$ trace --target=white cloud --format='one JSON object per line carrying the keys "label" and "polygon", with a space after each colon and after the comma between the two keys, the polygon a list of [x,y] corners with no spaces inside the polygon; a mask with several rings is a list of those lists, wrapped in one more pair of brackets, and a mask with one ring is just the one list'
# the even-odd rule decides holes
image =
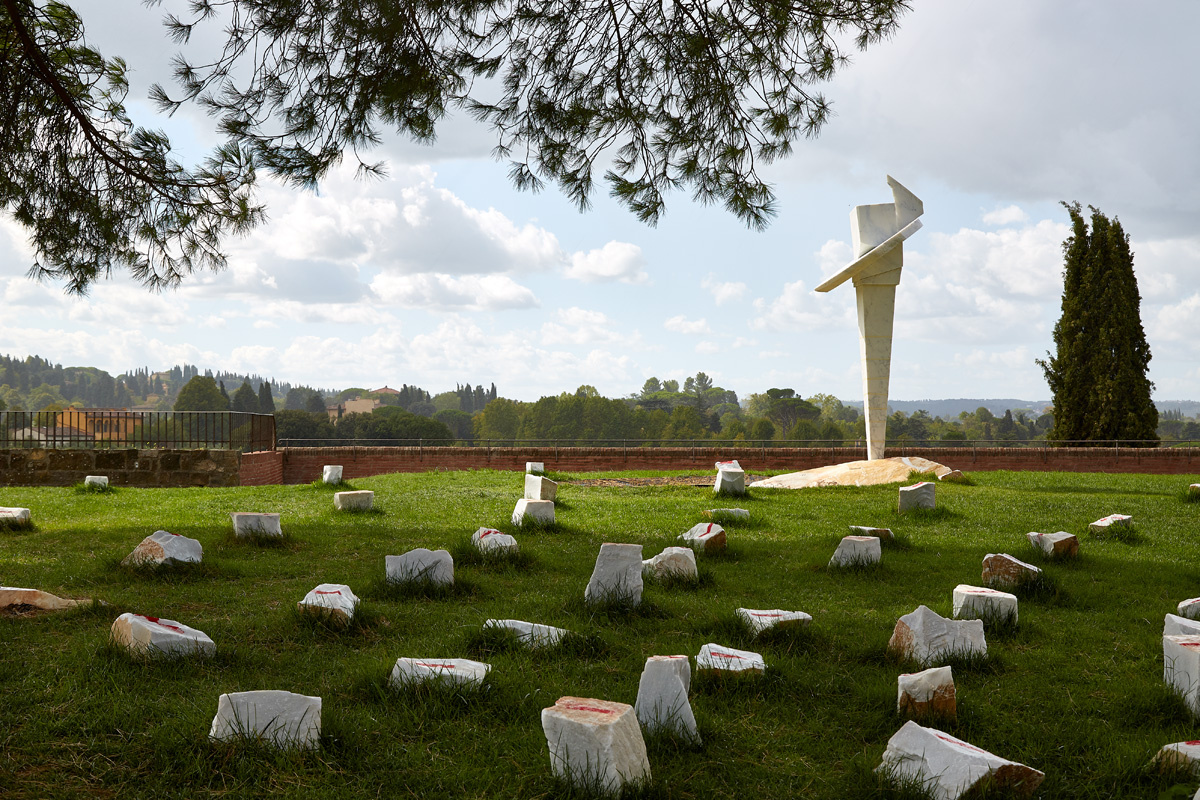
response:
{"label": "white cloud", "polygon": [[856,312],[854,304],[853,289],[826,293],[816,293],[808,289],[803,279],[783,285],[782,294],[770,302],[763,298],[755,298],[754,305],[756,315],[749,324],[751,329],[776,333],[801,331],[810,333],[844,329],[848,332],[856,330]]}
{"label": "white cloud", "polygon": [[642,343],[642,336],[636,329],[625,330],[603,312],[575,307],[560,309],[555,312],[553,321],[548,321],[542,325],[539,339],[551,346],[560,346],[564,343],[576,345],[620,345],[624,347],[640,347]]}
{"label": "white cloud", "polygon": [[640,246],[624,242],[610,241],[601,248],[572,254],[569,265],[564,270],[564,275],[569,278],[591,283],[615,281],[631,284],[643,285],[649,283],[649,275],[644,271],[645,261]]}
{"label": "white cloud", "polygon": [[984,214],[982,218],[983,223],[990,226],[1003,226],[1027,222],[1029,218],[1027,213],[1015,205],[1010,205]]}
{"label": "white cloud", "polygon": [[710,332],[707,321],[703,318],[696,320],[689,320],[683,315],[677,315],[664,321],[663,327],[669,331],[690,335],[696,335]]}
{"label": "white cloud", "polygon": [[723,348],[716,342],[706,340],[698,343],[695,347],[695,352],[702,354],[715,354],[721,352]]}
{"label": "white cloud", "polygon": [[709,291],[713,296],[717,306],[740,299],[748,292],[748,286],[743,282],[721,282],[717,280],[715,274],[711,273],[701,282],[701,287]]}
{"label": "white cloud", "polygon": [[1200,291],[1187,297],[1176,303],[1164,306],[1159,309],[1148,326],[1149,338],[1162,341],[1191,343],[1195,346],[1200,346]]}
{"label": "white cloud", "polygon": [[459,276],[431,273],[410,275],[380,274],[371,281],[370,288],[382,302],[409,308],[423,308],[435,310],[500,310],[538,307],[539,303],[532,291],[505,275],[471,275]]}

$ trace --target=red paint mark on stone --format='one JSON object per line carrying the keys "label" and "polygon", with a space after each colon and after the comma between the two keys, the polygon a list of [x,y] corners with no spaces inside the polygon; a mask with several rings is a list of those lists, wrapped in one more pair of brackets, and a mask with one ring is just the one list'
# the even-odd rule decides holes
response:
{"label": "red paint mark on stone", "polygon": [[712,531],[712,529],[714,525],[713,523],[709,523],[706,528],[705,534],[703,535],[709,535]]}
{"label": "red paint mark on stone", "polygon": [[710,657],[716,657],[720,658],[729,659],[746,660],[745,657],[733,654],[729,654],[716,652],[710,652]]}
{"label": "red paint mark on stone", "polygon": [[560,707],[572,710],[585,711],[597,713],[608,714],[615,713],[611,710],[596,707],[571,704],[562,704]]}
{"label": "red paint mark on stone", "polygon": [[961,741],[936,732],[934,734],[936,737],[953,745],[985,755],[989,755],[987,752],[979,748]]}
{"label": "red paint mark on stone", "polygon": [[184,633],[183,628],[176,626],[167,624],[160,621],[160,618],[143,615],[138,615],[150,622],[159,626],[182,633]]}
{"label": "red paint mark on stone", "polygon": [[314,590],[313,593],[319,595],[333,595],[331,594],[341,595],[340,590]]}
{"label": "red paint mark on stone", "polygon": [[762,617],[770,617],[775,618],[783,616],[783,614],[779,613],[751,612],[751,616]]}
{"label": "red paint mark on stone", "polygon": [[1200,642],[1183,642],[1179,645],[1183,647],[1193,648],[1200,647]]}
{"label": "red paint mark on stone", "polygon": [[1200,745],[1200,740],[1196,740],[1198,741],[1190,741],[1183,743],[1186,745],[1191,746],[1195,746]]}
{"label": "red paint mark on stone", "polygon": [[485,532],[480,535],[480,539],[486,538],[488,536],[495,534],[499,534],[501,531],[491,529],[487,529]]}
{"label": "red paint mark on stone", "polygon": [[417,665],[428,668],[452,669],[456,668],[454,664],[437,664],[421,662],[417,662]]}

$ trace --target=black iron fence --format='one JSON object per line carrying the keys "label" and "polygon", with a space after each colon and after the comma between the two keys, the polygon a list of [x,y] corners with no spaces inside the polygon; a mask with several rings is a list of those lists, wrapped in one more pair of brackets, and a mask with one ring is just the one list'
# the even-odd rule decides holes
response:
{"label": "black iron fence", "polygon": [[[393,438],[360,439],[286,438],[277,440],[280,447],[410,447],[426,446],[497,447],[575,447],[676,448],[683,447],[775,449],[782,448],[824,448],[839,447],[865,449],[866,440],[774,440],[684,439],[662,440],[628,439],[544,439],[526,438],[457,440],[441,438],[402,439]],[[1200,440],[1036,440],[974,439],[930,440],[888,439],[887,449],[952,448],[1038,448],[1059,447],[1138,448],[1200,447]]]}
{"label": "black iron fence", "polygon": [[0,449],[28,448],[63,449],[222,449],[248,451],[275,450],[275,421],[273,415],[239,412],[168,412],[73,408],[60,411],[0,411]]}

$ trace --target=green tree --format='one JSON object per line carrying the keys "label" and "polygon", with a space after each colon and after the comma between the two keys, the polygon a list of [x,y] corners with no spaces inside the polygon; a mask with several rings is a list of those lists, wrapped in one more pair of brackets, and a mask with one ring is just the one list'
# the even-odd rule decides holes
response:
{"label": "green tree", "polygon": [[239,388],[234,394],[230,403],[230,410],[238,412],[256,413],[258,410],[258,398],[248,380],[244,380],[243,384]]}
{"label": "green tree", "polygon": [[270,381],[263,380],[260,385],[258,396],[258,412],[264,414],[275,414],[275,405],[272,393]]}
{"label": "green tree", "polygon": [[229,409],[229,400],[222,392],[215,379],[209,376],[197,375],[187,382],[180,391],[174,405],[174,411],[224,411]]}
{"label": "green tree", "polygon": [[305,402],[305,410],[311,413],[316,413],[321,414],[326,413],[326,406],[325,401],[321,394],[316,392],[311,392],[308,396]]}
{"label": "green tree", "polygon": [[1115,216],[1111,221],[1097,209],[1091,208],[1090,231],[1079,204],[1065,204],[1072,221],[1072,234],[1063,244],[1065,260],[1061,316],[1054,329],[1055,353],[1039,361],[1053,396],[1053,425],[1047,437],[1048,441],[1097,440],[1157,440],[1158,413],[1151,399],[1153,385],[1147,374],[1151,355],[1140,319],[1140,299],[1128,238]]}
{"label": "green tree", "polygon": [[484,410],[475,414],[473,418],[475,438],[481,440],[493,440],[497,444],[514,441],[521,427],[524,405],[505,398],[498,398],[488,403]]}

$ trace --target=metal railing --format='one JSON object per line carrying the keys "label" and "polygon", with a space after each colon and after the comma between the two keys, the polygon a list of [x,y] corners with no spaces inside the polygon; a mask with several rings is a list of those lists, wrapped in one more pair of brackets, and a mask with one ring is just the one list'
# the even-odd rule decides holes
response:
{"label": "metal railing", "polygon": [[131,411],[120,409],[72,409],[55,412],[0,411],[0,449],[51,449],[223,449],[247,451],[275,450],[275,421],[273,415],[230,411],[194,412]]}
{"label": "metal railing", "polygon": [[[731,440],[718,438],[657,440],[624,438],[620,439],[542,439],[518,437],[464,440],[420,438],[402,439],[377,438],[373,439],[284,438],[278,440],[278,447],[403,447],[448,446],[483,448],[502,447],[528,447],[549,448],[553,447],[690,448],[736,448],[759,449],[842,448],[865,449],[865,440]],[[1071,447],[1106,448],[1139,448],[1200,447],[1200,440],[1063,440],[937,439],[933,440],[887,440],[887,450],[939,448],[1048,448]]]}

